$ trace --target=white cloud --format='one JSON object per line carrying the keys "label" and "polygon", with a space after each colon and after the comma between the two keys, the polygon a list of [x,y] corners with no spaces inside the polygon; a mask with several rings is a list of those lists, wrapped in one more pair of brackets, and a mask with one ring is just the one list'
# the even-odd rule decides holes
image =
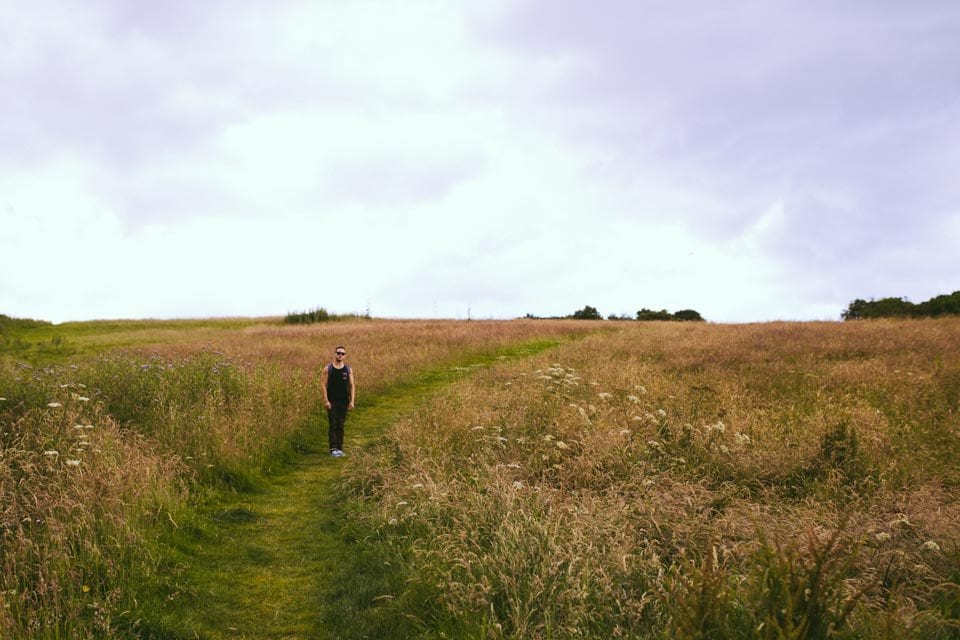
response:
{"label": "white cloud", "polygon": [[0,242],[0,312],[57,320],[117,316],[261,315],[311,307],[401,316],[508,317],[525,314],[566,314],[589,303],[606,313],[633,313],[641,307],[697,310],[714,320],[835,317],[854,296],[928,296],[953,290],[960,266],[954,255],[960,194],[952,175],[960,145],[955,109],[960,88],[949,71],[960,50],[953,35],[960,11],[944,4],[748,2],[733,8],[700,4],[535,2],[472,5],[448,2],[254,3],[87,3],[82,11],[56,0],[39,0],[1,24],[0,80],[11,97],[0,104]]}

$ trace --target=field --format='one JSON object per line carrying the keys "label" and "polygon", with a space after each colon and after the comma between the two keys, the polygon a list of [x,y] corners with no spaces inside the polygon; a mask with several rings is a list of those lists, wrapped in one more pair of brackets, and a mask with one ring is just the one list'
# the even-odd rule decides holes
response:
{"label": "field", "polygon": [[[706,323],[533,321],[490,322],[364,321],[290,327],[269,319],[180,323],[92,323],[24,328],[6,340],[0,375],[1,630],[4,637],[329,638],[958,638],[960,628],[960,321],[948,320],[716,325]],[[322,454],[326,431],[319,411],[318,368],[342,342],[359,377],[359,406],[348,422],[349,456],[336,464]]]}

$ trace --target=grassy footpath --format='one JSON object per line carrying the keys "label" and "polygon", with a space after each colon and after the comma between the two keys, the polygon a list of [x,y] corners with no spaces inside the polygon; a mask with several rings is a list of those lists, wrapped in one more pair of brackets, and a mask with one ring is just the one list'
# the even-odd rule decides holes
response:
{"label": "grassy footpath", "polygon": [[360,386],[358,407],[347,420],[346,458],[332,459],[326,451],[326,420],[321,408],[313,413],[297,447],[301,454],[251,492],[219,494],[206,501],[189,524],[181,523],[175,540],[169,541],[171,555],[166,594],[158,594],[165,604],[140,625],[139,633],[148,638],[200,638],[219,639],[407,637],[407,620],[379,611],[380,604],[388,601],[401,576],[399,567],[384,567],[343,524],[351,505],[338,502],[337,480],[344,465],[350,465],[350,452],[375,440],[385,428],[440,388],[493,361],[529,356],[559,345],[561,340],[540,340],[502,349],[491,354],[430,371],[375,396],[366,396]]}

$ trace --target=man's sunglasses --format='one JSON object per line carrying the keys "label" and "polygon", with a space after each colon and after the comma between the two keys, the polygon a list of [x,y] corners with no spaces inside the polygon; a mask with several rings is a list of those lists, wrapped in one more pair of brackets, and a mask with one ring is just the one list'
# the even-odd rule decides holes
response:
{"label": "man's sunglasses", "polygon": [[335,351],[336,355],[346,355],[346,352],[344,351]]}

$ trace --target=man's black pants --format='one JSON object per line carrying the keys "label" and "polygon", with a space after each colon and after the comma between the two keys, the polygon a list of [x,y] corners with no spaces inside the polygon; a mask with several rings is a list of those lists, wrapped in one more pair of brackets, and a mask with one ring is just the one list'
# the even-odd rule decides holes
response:
{"label": "man's black pants", "polygon": [[328,437],[330,450],[342,450],[343,444],[345,420],[348,412],[348,405],[344,404],[333,404],[331,408],[327,411],[329,426]]}

